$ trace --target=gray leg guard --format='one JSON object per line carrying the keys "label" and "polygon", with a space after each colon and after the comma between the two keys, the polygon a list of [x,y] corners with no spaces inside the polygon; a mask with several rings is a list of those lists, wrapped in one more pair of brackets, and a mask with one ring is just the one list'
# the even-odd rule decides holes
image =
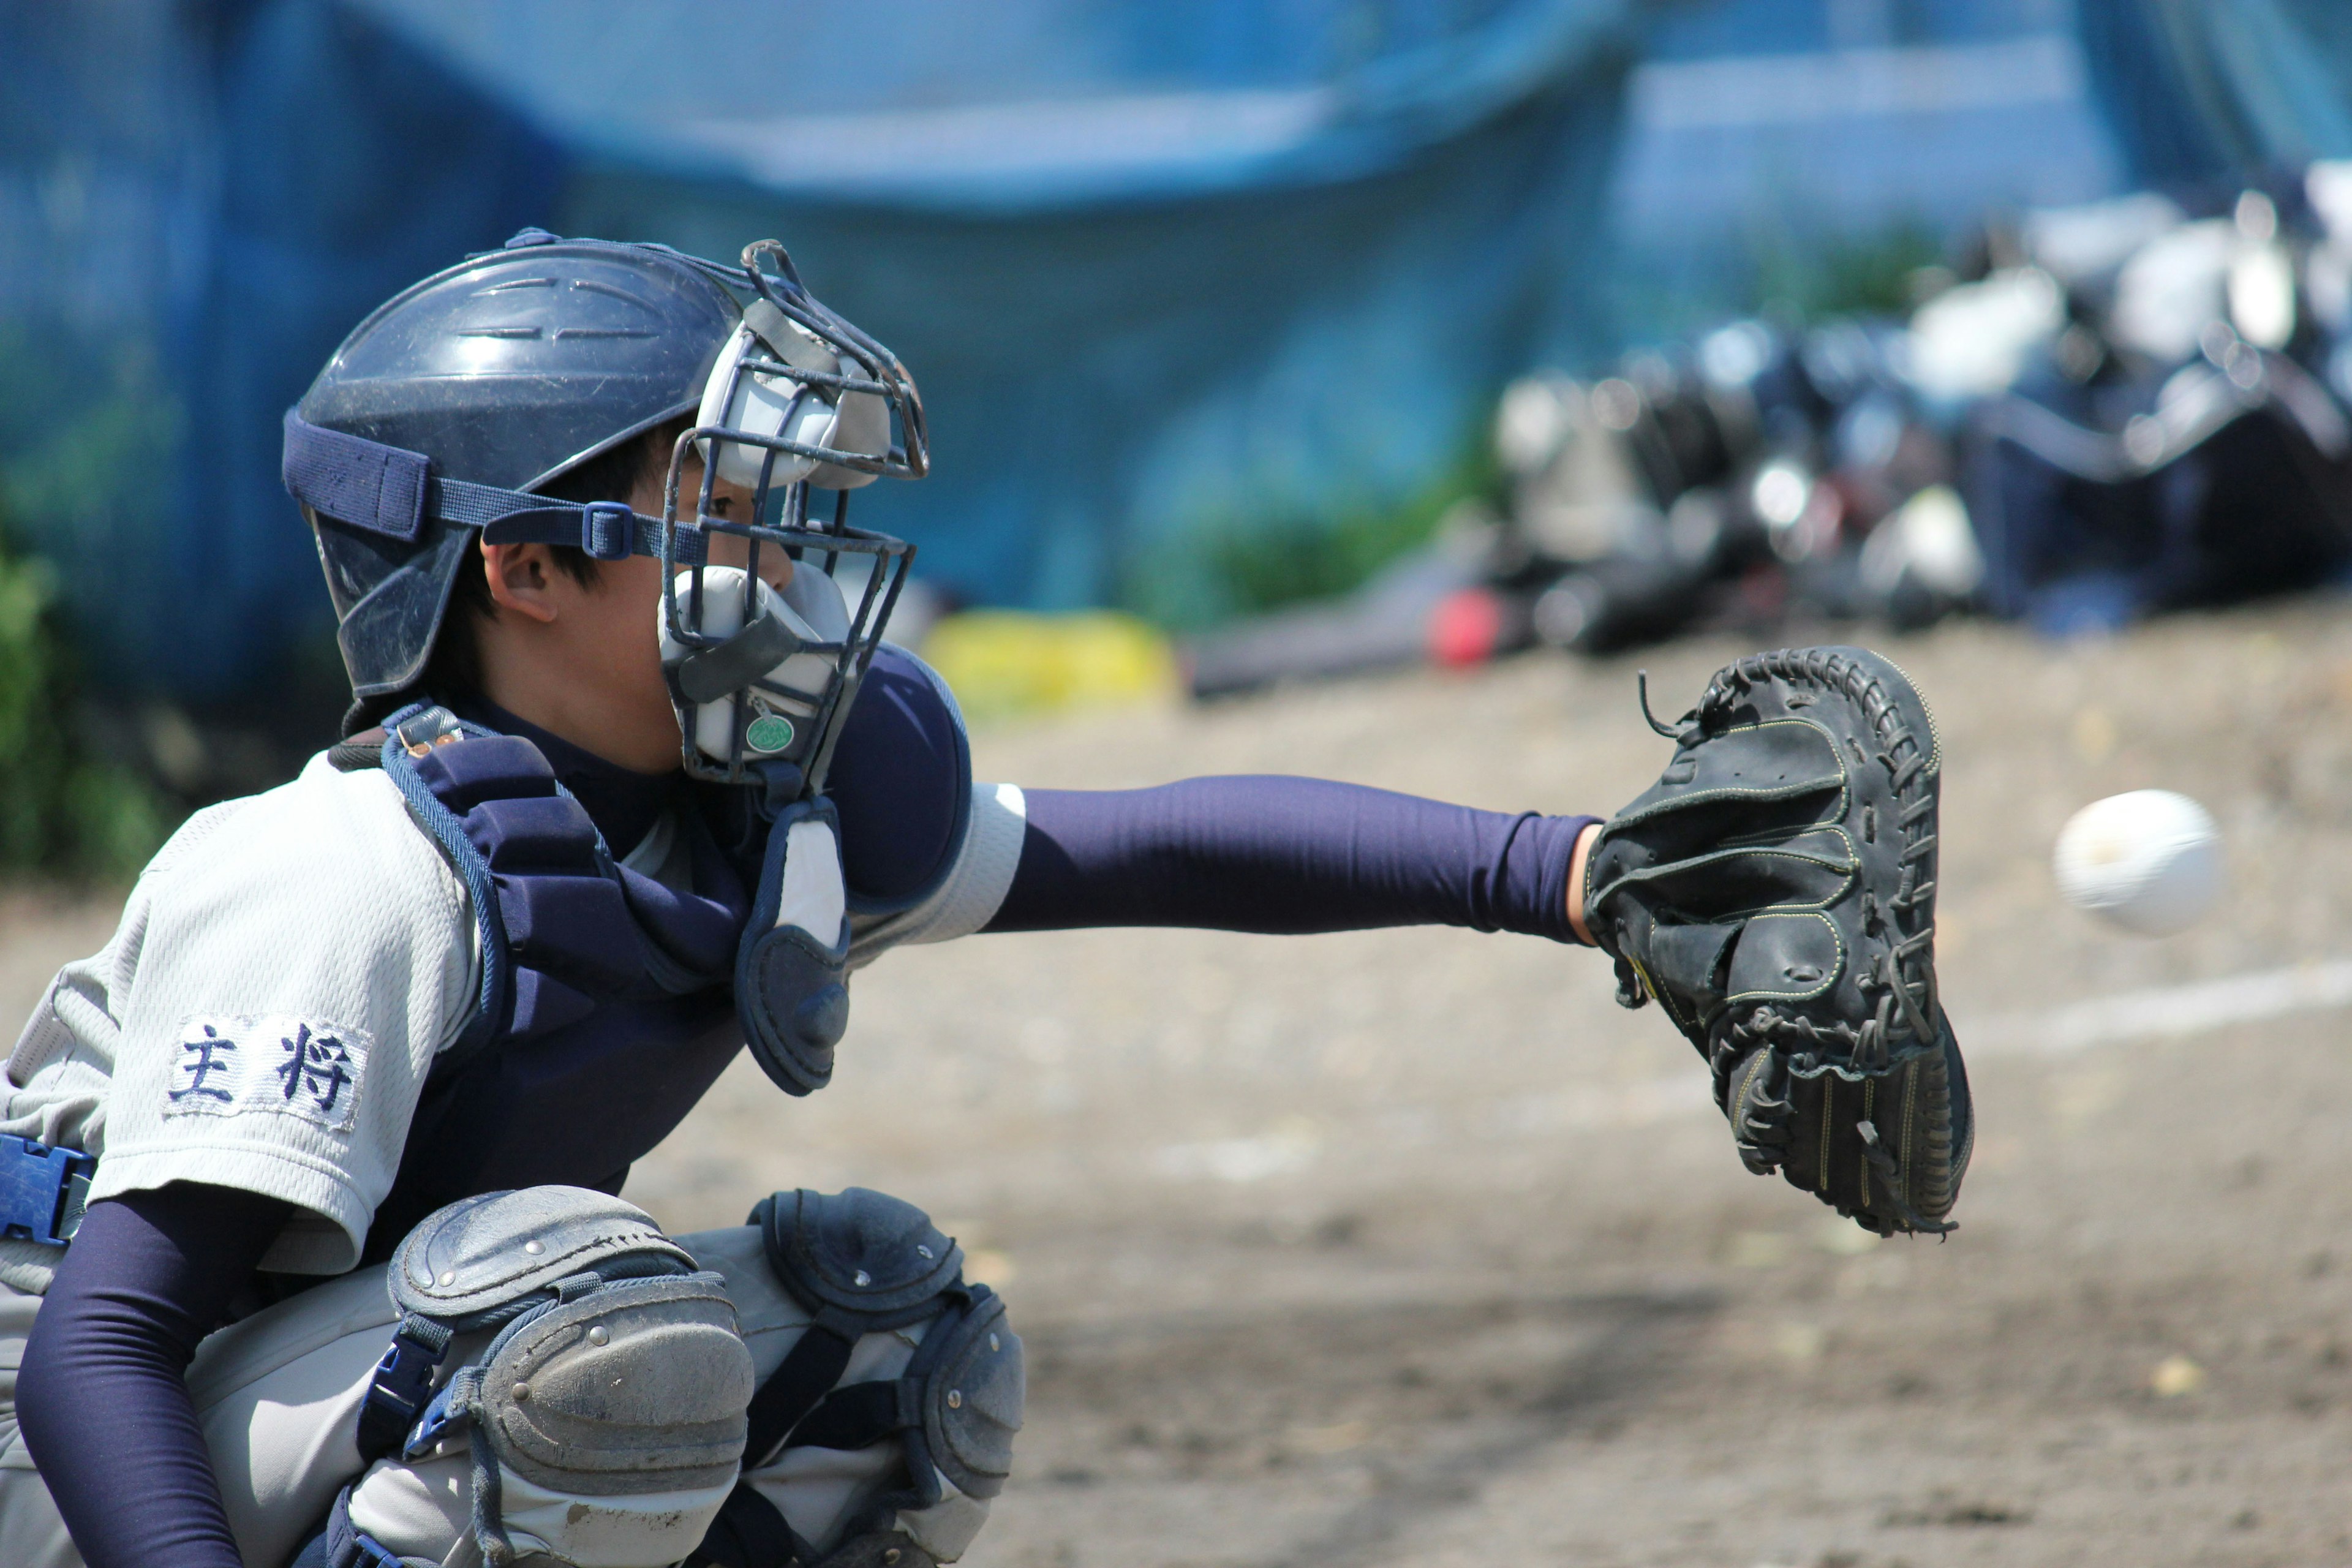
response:
{"label": "gray leg guard", "polygon": [[631,1205],[580,1188],[541,1187],[467,1200],[430,1215],[403,1243],[387,1273],[403,1322],[377,1372],[358,1424],[362,1455],[376,1461],[337,1501],[326,1536],[305,1553],[330,1568],[413,1559],[442,1564],[467,1541],[491,1568],[541,1556],[582,1568],[660,1568],[682,1559],[703,1535],[737,1481],[752,1383],[752,1365],[723,1285]]}
{"label": "gray leg guard", "polygon": [[761,1383],[751,1405],[743,1477],[690,1563],[696,1568],[914,1568],[955,1561],[972,1542],[1009,1470],[1013,1437],[1021,1426],[1024,1392],[1022,1348],[992,1291],[961,1279],[962,1252],[910,1204],[856,1187],[838,1194],[781,1192],[754,1209],[749,1226],[682,1238],[699,1264],[726,1277]]}

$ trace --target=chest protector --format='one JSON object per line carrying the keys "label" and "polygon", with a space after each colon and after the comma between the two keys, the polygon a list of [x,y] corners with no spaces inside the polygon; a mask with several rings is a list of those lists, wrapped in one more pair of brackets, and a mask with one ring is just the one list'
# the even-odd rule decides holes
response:
{"label": "chest protector", "polygon": [[376,1215],[369,1252],[379,1257],[433,1209],[483,1191],[554,1184],[616,1191],[630,1164],[657,1144],[699,1100],[744,1042],[778,1086],[802,1096],[826,1083],[848,1011],[845,974],[849,933],[836,814],[823,795],[775,810],[759,855],[730,855],[698,813],[677,811],[661,879],[620,865],[534,745],[465,722],[439,707],[416,706],[391,716],[380,752],[352,763],[380,763],[467,889],[475,919],[481,983],[462,1037],[438,1058],[420,1101],[393,1192]]}

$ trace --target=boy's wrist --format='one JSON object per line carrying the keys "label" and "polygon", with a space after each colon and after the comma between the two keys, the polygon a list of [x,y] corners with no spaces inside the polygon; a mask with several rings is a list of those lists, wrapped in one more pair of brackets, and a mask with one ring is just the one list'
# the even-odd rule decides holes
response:
{"label": "boy's wrist", "polygon": [[1584,889],[1588,859],[1602,825],[1597,821],[1590,824],[1580,833],[1571,854],[1566,889],[1566,904],[1569,921],[1578,939],[1587,945],[1598,946],[1586,922],[1584,905]]}

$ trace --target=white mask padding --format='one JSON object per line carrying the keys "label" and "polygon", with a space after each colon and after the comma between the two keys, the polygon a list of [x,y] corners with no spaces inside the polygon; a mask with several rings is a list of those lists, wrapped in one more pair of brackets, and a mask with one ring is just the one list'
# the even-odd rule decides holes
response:
{"label": "white mask padding", "polygon": [[838,643],[846,639],[850,630],[849,616],[844,595],[835,580],[809,561],[799,563],[782,591],[784,600],[827,642]]}
{"label": "white mask padding", "polygon": [[[840,594],[825,574],[807,563],[797,568],[787,594],[780,595],[764,582],[756,582],[759,613],[772,614],[804,641],[839,645],[850,629]],[[782,687],[789,696],[762,689],[750,695],[754,701],[791,719],[796,727],[816,714],[836,667],[835,654],[805,651],[791,655],[767,674],[769,684]],[[746,571],[740,567],[712,566],[702,569],[702,612],[698,628],[706,637],[725,638],[741,628]],[[730,755],[736,698],[732,695],[698,705],[695,717],[695,742],[705,754],[723,763]],[[657,609],[661,651],[665,663],[685,657],[686,648],[672,636],[666,609]],[[693,573],[678,573],[674,583],[682,613],[690,613]]]}
{"label": "white mask padding", "polygon": [[[698,426],[739,429],[753,435],[882,456],[888,447],[888,409],[883,399],[870,393],[836,394],[781,375],[745,372],[728,395],[735,366],[747,353],[776,359],[799,369],[843,374],[845,364],[827,347],[764,299],[751,304],[713,365],[696,419]],[[868,483],[875,476],[777,451],[770,482],[780,485],[804,479],[828,489],[850,489]],[[756,486],[770,448],[719,440],[715,469],[717,479],[750,489]],[[850,374],[864,374],[854,362],[845,368]]]}
{"label": "white mask padding", "polygon": [[845,905],[844,875],[836,842],[830,826],[820,819],[805,818],[789,826],[776,926],[796,926],[829,947],[840,941]]}
{"label": "white mask padding", "polygon": [[[858,392],[842,392],[830,445],[836,449],[884,457],[889,450],[889,416],[887,404],[878,395]],[[808,475],[810,484],[827,489],[851,489],[872,483],[878,475],[832,464],[817,464]],[[845,362],[847,374],[864,376],[864,368],[854,362]]]}

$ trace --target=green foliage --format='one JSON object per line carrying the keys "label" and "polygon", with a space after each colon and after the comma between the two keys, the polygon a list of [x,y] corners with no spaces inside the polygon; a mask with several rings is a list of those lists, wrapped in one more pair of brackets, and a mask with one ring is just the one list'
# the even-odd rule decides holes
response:
{"label": "green foliage", "polygon": [[128,879],[153,852],[168,831],[169,816],[162,798],[139,774],[94,756],[76,731],[71,660],[54,613],[55,577],[46,563],[0,548],[0,872],[31,872],[79,879]]}
{"label": "green foliage", "polygon": [[1916,305],[1919,271],[1946,262],[1948,245],[1938,229],[1913,218],[1860,231],[1775,217],[1757,219],[1724,236],[1720,246],[1668,250],[1630,247],[1617,257],[1605,283],[1618,320],[1633,326],[1640,342],[1661,342],[1691,340],[1738,316],[1759,316],[1797,327],[1846,315],[1906,316]]}
{"label": "green foliage", "polygon": [[1940,263],[1944,247],[1936,231],[1915,220],[1906,220],[1870,234],[1830,234],[1801,246],[1784,237],[1757,245],[1753,307],[1766,313],[1807,322],[1843,315],[1904,316],[1913,305],[1912,282],[1920,269]]}
{"label": "green foliage", "polygon": [[80,721],[79,662],[74,656],[58,575],[47,561],[25,548],[18,523],[39,520],[42,542],[98,561],[129,549],[142,486],[164,467],[177,437],[176,409],[156,391],[152,357],[136,340],[100,342],[0,320],[0,873],[110,880],[131,878],[160,845],[177,813],[142,773],[100,756]]}
{"label": "green foliage", "polygon": [[1302,602],[1331,598],[1354,591],[1389,563],[1430,541],[1442,517],[1460,500],[1494,495],[1500,484],[1482,417],[1470,447],[1437,478],[1395,505],[1359,505],[1324,515],[1280,514],[1208,526],[1151,552],[1129,573],[1119,600],[1121,606],[1171,630],[1188,630]]}

